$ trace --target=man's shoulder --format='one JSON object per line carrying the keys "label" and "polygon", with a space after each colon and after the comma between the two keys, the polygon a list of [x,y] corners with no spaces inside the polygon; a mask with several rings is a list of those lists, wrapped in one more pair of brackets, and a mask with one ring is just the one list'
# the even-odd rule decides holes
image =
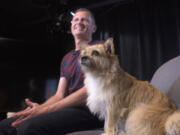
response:
{"label": "man's shoulder", "polygon": [[64,55],[63,59],[68,59],[74,57],[79,56],[80,51],[72,50],[68,52]]}

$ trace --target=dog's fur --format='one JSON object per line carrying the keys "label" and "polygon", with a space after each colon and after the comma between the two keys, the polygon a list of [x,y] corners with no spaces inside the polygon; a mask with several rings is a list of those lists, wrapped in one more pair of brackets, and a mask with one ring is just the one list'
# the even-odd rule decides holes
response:
{"label": "dog's fur", "polygon": [[129,135],[180,135],[180,113],[175,104],[165,95],[159,90],[146,81],[140,81],[136,79],[121,69],[118,58],[114,52],[114,45],[112,39],[108,39],[104,44],[98,44],[93,46],[81,45],[81,55],[80,64],[82,69],[85,74],[85,85],[87,88],[88,97],[87,100],[87,104],[90,109],[93,113],[98,114],[100,118],[105,119],[105,135],[120,135],[122,131]]}

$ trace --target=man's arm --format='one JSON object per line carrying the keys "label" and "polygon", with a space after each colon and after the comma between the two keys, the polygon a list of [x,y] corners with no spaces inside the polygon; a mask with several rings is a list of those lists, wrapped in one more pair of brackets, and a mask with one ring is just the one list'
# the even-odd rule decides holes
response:
{"label": "man's arm", "polygon": [[86,101],[87,94],[86,93],[86,88],[84,87],[80,89],[68,96],[64,98],[67,86],[67,80],[64,78],[60,78],[60,79],[57,91],[55,95],[53,96],[43,104],[41,105],[35,106],[34,108],[28,109],[24,111],[19,112],[14,115],[14,117],[18,117],[18,119],[14,122],[12,124],[13,127],[17,127],[21,122],[25,120],[43,113],[51,112],[65,107],[81,106],[85,105]]}
{"label": "man's arm", "polygon": [[77,106],[84,106],[86,102],[87,95],[86,93],[86,89],[87,88],[83,87],[75,92],[66,97],[65,96],[67,86],[67,82],[65,78],[61,78],[60,80],[56,94],[53,96],[43,104],[41,106],[45,107],[47,110],[47,112],[55,111],[55,110],[66,107]]}
{"label": "man's arm", "polygon": [[83,86],[82,88],[73,93],[59,101],[55,103],[48,106],[47,107],[47,112],[49,112],[53,111],[66,107],[70,107],[81,106],[85,106],[86,102],[87,95],[86,90],[85,86],[84,88]]}
{"label": "man's arm", "polygon": [[65,96],[66,91],[67,87],[67,81],[65,77],[61,77],[59,81],[58,87],[56,92],[55,95],[54,95],[47,100],[46,102],[41,105],[42,106],[46,106],[57,102],[64,98]]}

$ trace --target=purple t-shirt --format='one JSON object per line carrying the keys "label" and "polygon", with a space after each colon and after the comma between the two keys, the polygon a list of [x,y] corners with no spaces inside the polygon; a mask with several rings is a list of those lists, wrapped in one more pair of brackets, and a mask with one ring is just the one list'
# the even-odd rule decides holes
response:
{"label": "purple t-shirt", "polygon": [[83,74],[81,70],[81,68],[79,64],[78,60],[80,57],[80,50],[77,51],[73,50],[71,51],[65,55],[61,63],[61,77],[65,77],[67,79],[68,83],[68,92],[69,94],[83,87],[83,81],[84,79]]}

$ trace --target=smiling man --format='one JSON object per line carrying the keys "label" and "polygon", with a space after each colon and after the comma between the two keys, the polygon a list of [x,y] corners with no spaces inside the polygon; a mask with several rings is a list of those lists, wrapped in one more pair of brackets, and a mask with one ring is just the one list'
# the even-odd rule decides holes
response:
{"label": "smiling man", "polygon": [[87,96],[86,93],[86,89],[83,83],[83,74],[81,70],[79,65],[78,60],[80,53],[80,43],[83,42],[92,44],[92,35],[96,30],[96,26],[94,18],[91,12],[87,9],[81,8],[76,11],[73,17],[71,27],[71,31],[74,38],[75,44],[75,49],[66,54],[63,59],[61,63],[61,70],[59,82],[58,86],[57,91],[54,96],[48,99],[45,103],[41,104],[42,105],[33,102],[28,99],[25,100],[27,105],[26,109],[21,111],[14,114],[13,118],[7,119],[0,122],[0,135],[63,135],[74,131],[87,130],[92,129],[99,128],[103,126],[103,122],[99,120],[96,116],[92,115],[86,106],[86,100]]}
{"label": "smiling man", "polygon": [[96,26],[94,18],[90,12],[86,10],[80,9],[78,10],[77,10],[72,20],[71,31],[73,35],[75,40],[76,50],[79,50],[79,43],[83,41],[83,42],[87,42],[88,43],[92,41],[92,32],[93,34],[96,30]]}

